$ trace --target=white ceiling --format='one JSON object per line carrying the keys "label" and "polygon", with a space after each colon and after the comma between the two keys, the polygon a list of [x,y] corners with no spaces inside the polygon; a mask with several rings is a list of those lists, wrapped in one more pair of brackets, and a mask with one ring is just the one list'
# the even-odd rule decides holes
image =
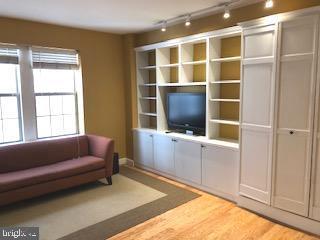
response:
{"label": "white ceiling", "polygon": [[[231,0],[0,0],[0,16],[24,19],[29,20],[66,26],[116,33],[126,33],[139,32],[154,29],[156,23],[164,19],[168,19],[213,6],[213,5]],[[241,0],[237,5],[245,5],[262,0]]]}

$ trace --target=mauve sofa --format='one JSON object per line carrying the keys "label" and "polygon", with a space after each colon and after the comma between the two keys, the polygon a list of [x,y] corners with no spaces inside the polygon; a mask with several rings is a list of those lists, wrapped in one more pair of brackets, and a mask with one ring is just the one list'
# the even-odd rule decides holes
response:
{"label": "mauve sofa", "polygon": [[78,137],[71,137],[48,140],[43,140],[27,143],[23,143],[5,146],[0,147],[0,206],[52,192],[89,182],[95,181],[102,178],[107,178],[108,183],[113,184],[111,179],[113,166],[114,140],[103,137],[91,135],[83,135]]}

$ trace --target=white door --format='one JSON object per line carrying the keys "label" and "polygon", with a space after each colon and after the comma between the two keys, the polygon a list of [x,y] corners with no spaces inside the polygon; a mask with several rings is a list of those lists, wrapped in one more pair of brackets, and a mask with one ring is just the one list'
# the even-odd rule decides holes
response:
{"label": "white door", "polygon": [[281,33],[281,37],[279,42],[280,54],[277,106],[277,119],[276,123],[277,127],[275,143],[274,189],[273,192],[273,205],[278,208],[302,215],[307,217],[308,213],[310,186],[310,171],[311,167],[313,122],[315,89],[315,61],[317,53],[315,48],[316,40],[317,17],[306,17],[286,22],[280,23]]}
{"label": "white door", "polygon": [[[313,138],[313,149],[312,168],[311,189],[310,200],[309,217],[315,220],[320,221],[320,58],[318,57],[318,64],[317,77],[316,98],[315,119]],[[320,47],[318,47],[318,55],[320,57]]]}
{"label": "white door", "polygon": [[153,134],[146,132],[138,131],[134,131],[134,161],[139,165],[140,165],[152,168],[154,167],[153,150]]}
{"label": "white door", "polygon": [[164,135],[156,134],[153,139],[154,147],[154,166],[156,170],[169,174],[173,175],[175,174],[174,153],[174,142],[172,138]]}
{"label": "white door", "polygon": [[207,187],[217,192],[217,194],[222,193],[222,197],[226,197],[233,198],[236,196],[238,183],[238,159],[239,159],[237,150],[220,147],[216,146],[204,145],[202,148],[202,184]]}
{"label": "white door", "polygon": [[175,152],[174,156],[175,162],[175,166],[176,176],[183,179],[199,184],[201,184],[201,144],[192,142],[190,141],[178,140],[174,140],[175,142]]}
{"label": "white door", "polygon": [[239,194],[270,205],[271,193],[272,141],[274,102],[275,80],[275,59],[276,27],[273,25],[250,29],[245,29],[243,33],[243,59],[241,93],[242,98],[241,102],[241,120],[240,181]]}

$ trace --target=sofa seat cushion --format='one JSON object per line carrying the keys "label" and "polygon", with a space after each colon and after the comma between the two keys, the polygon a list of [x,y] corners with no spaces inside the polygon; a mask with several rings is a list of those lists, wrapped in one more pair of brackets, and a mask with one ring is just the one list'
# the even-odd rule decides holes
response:
{"label": "sofa seat cushion", "polygon": [[105,167],[105,162],[103,159],[91,156],[85,156],[80,158],[68,160],[44,166],[29,169],[6,173],[0,173],[0,192],[3,192],[39,183],[46,182],[66,177],[68,177],[95,170],[100,169]]}

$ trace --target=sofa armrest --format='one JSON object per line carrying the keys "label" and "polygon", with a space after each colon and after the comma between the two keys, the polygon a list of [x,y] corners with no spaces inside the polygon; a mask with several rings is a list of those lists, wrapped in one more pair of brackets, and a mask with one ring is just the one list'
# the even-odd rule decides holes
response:
{"label": "sofa armrest", "polygon": [[114,144],[114,140],[109,138],[93,135],[86,135],[88,136],[89,144],[89,154],[96,157],[102,158],[105,160],[106,166],[105,165],[106,171],[106,176],[111,176],[113,171],[113,164]]}

